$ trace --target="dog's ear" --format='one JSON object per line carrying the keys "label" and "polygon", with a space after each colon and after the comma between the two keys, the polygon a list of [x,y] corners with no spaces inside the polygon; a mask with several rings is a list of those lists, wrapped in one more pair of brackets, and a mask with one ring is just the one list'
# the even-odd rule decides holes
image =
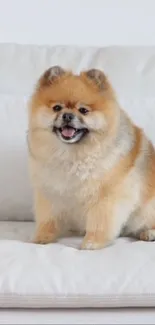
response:
{"label": "dog's ear", "polygon": [[43,73],[43,74],[40,78],[38,84],[39,87],[42,87],[52,85],[54,81],[55,82],[58,79],[63,75],[65,74],[65,70],[59,66],[55,66],[51,67]]}
{"label": "dog's ear", "polygon": [[90,81],[97,86],[100,91],[107,89],[107,88],[109,85],[108,80],[106,76],[101,70],[95,69],[90,69],[90,70],[82,72],[82,75]]}

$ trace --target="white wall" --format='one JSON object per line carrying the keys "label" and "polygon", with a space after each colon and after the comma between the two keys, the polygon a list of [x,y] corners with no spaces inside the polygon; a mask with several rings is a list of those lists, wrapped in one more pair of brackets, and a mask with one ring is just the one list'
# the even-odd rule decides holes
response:
{"label": "white wall", "polygon": [[40,44],[69,44],[92,45],[155,45],[155,0],[0,0],[0,42],[8,42]]}

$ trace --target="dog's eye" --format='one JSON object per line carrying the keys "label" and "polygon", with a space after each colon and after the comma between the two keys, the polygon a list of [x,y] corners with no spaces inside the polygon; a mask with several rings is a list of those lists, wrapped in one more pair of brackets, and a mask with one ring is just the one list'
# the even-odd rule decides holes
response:
{"label": "dog's eye", "polygon": [[54,107],[53,105],[53,110],[56,112],[60,111],[62,108],[62,106],[60,105],[55,105]]}
{"label": "dog's eye", "polygon": [[79,110],[81,114],[85,115],[86,114],[89,112],[88,109],[84,108],[86,107],[81,107]]}

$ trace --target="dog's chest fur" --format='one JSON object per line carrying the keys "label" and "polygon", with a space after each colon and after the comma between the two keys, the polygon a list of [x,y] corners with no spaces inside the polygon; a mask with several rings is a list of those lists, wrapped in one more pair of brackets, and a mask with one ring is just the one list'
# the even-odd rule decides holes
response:
{"label": "dog's chest fur", "polygon": [[39,187],[44,193],[47,198],[51,200],[52,206],[52,211],[55,217],[62,217],[67,223],[69,218],[73,224],[76,221],[81,229],[85,228],[85,219],[86,211],[93,202],[97,194],[99,189],[100,183],[99,179],[102,179],[103,169],[103,162],[101,150],[99,147],[95,151],[91,152],[89,156],[85,155],[76,159],[71,154],[71,156],[67,153],[63,155],[58,150],[52,157],[51,161],[47,164],[43,164],[37,161],[35,163],[33,170],[33,175]]}

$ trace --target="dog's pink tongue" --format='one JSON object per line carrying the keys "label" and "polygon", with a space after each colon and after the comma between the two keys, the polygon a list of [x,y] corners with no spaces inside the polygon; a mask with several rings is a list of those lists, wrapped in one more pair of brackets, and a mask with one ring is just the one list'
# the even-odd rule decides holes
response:
{"label": "dog's pink tongue", "polygon": [[73,137],[75,133],[75,129],[73,128],[68,128],[66,127],[62,129],[62,135],[65,137]]}

